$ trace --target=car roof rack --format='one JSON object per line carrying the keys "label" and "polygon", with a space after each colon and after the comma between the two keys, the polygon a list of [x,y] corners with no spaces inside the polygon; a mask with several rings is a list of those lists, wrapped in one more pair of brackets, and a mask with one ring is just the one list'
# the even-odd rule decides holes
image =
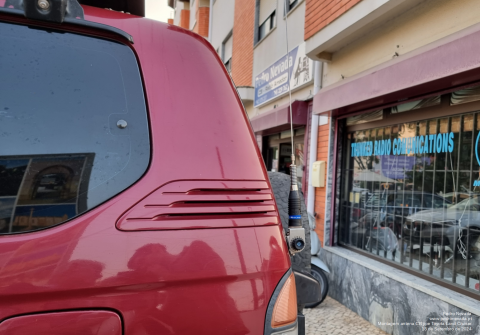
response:
{"label": "car roof rack", "polygon": [[[133,44],[134,42],[132,36],[124,31],[115,27],[110,26],[94,22],[84,20],[84,14],[83,9],[77,0],[6,0],[4,7],[0,7],[0,13],[6,13],[20,16],[24,16],[30,19],[46,21],[56,23],[66,23],[98,29],[111,32],[121,36]],[[126,2],[134,2],[132,1],[122,0]],[[83,0],[81,3],[86,5]],[[101,1],[94,1],[100,3]]]}

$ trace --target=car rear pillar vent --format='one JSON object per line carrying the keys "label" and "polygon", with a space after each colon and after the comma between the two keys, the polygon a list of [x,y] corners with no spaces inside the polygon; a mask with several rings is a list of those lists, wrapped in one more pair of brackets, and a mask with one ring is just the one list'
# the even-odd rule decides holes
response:
{"label": "car rear pillar vent", "polygon": [[162,230],[185,229],[224,228],[254,226],[277,225],[279,222],[272,193],[266,181],[226,181],[210,180],[208,181],[176,181],[163,186],[152,193],[125,213],[117,222],[117,228],[121,230]]}

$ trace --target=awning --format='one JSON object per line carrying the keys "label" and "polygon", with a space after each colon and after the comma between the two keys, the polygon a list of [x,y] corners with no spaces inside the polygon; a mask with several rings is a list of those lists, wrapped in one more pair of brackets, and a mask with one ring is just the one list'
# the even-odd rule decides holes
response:
{"label": "awning", "polygon": [[364,110],[372,110],[376,108],[397,104],[401,101],[408,100],[434,93],[440,93],[448,88],[455,88],[471,84],[480,81],[480,31],[480,23],[450,35],[411,52],[397,57],[385,63],[320,90],[314,97],[313,114],[322,114],[333,110],[333,116],[338,116]]}
{"label": "awning", "polygon": [[356,181],[373,182],[389,183],[393,183],[397,182],[393,179],[386,177],[381,174],[368,170],[367,170],[360,172],[358,175],[354,176],[354,180]]}
{"label": "awning", "polygon": [[[279,132],[285,130],[290,129],[290,109],[289,104],[286,104],[251,118],[250,121],[253,129],[255,133],[266,135]],[[307,121],[308,102],[302,101],[294,101],[292,104],[292,118],[294,128],[302,125],[306,125]]]}

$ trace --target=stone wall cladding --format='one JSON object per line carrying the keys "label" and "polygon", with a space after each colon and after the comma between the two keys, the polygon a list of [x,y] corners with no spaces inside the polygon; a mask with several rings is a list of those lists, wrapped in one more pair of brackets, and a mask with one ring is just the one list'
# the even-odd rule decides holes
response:
{"label": "stone wall cladding", "polygon": [[236,86],[252,86],[253,58],[253,54],[255,10],[255,0],[235,0],[234,19],[233,42],[231,76]]}
{"label": "stone wall cladding", "polygon": [[304,40],[307,40],[347,11],[362,0],[306,0],[305,21]]}
{"label": "stone wall cladding", "polygon": [[327,264],[331,273],[327,275],[329,279],[329,291],[328,295],[376,326],[389,334],[401,335],[422,334],[454,334],[471,335],[480,334],[479,317],[472,314],[472,330],[462,332],[448,331],[422,332],[421,326],[402,326],[378,325],[378,323],[426,322],[433,317],[441,318],[443,312],[454,313],[466,313],[465,311],[446,302],[369,269],[340,256],[323,249],[319,257]]}

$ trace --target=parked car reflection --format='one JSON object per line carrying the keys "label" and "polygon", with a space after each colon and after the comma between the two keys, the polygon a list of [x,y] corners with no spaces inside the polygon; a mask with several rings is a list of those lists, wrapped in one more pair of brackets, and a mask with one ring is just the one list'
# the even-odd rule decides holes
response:
{"label": "parked car reflection", "polygon": [[401,238],[402,226],[405,222],[407,217],[419,212],[432,209],[438,209],[442,210],[451,205],[451,202],[440,196],[429,193],[416,191],[407,191],[403,192],[395,191],[388,191],[384,190],[373,193],[362,209],[363,214],[358,221],[359,225],[374,229],[378,227],[387,227],[391,229],[397,237]]}
{"label": "parked car reflection", "polygon": [[407,217],[403,231],[405,240],[409,242],[412,246],[416,245],[420,246],[423,251],[426,244],[431,245],[442,245],[447,251],[451,253],[451,257],[456,255],[466,259],[473,257],[480,260],[480,197],[476,196],[472,196],[454,205],[447,208],[433,209],[421,211]]}

